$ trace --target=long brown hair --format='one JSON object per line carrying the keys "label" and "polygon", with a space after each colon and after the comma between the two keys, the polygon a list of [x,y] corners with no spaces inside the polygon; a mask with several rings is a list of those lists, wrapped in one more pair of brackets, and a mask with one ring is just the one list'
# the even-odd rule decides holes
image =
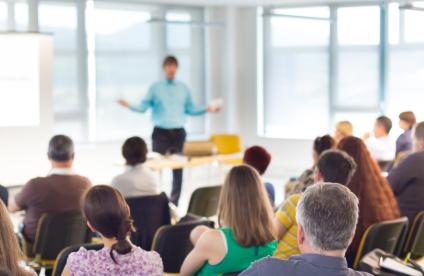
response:
{"label": "long brown hair", "polygon": [[104,185],[93,186],[86,194],[83,203],[83,209],[84,215],[91,226],[99,232],[105,237],[111,239],[115,238],[117,241],[112,247],[110,254],[113,261],[117,263],[113,253],[115,251],[121,255],[128,254],[132,249],[132,245],[129,241],[128,238],[131,232],[134,231],[133,222],[131,217],[129,208],[124,198],[120,192],[110,186]]}
{"label": "long brown hair", "polygon": [[8,212],[2,201],[0,201],[0,268],[6,269],[12,275],[23,276],[29,274],[20,266],[19,262],[23,260],[23,255],[18,243],[16,236],[14,232],[13,225]]}
{"label": "long brown hair", "polygon": [[266,193],[264,186],[257,171],[251,167],[246,165],[243,165],[232,168],[227,176],[221,192],[218,210],[218,219],[221,226],[228,227],[232,230],[235,238],[239,245],[246,247],[264,245],[276,239],[274,227],[272,221],[273,214],[271,205]]}
{"label": "long brown hair", "polygon": [[353,158],[357,165],[357,169],[347,187],[359,198],[359,202],[360,214],[357,229],[352,247],[357,248],[361,236],[370,225],[375,223],[398,218],[400,214],[394,194],[387,180],[382,176],[381,171],[378,165],[371,155],[363,141],[355,137],[347,137],[342,139],[338,145],[338,149],[345,151]]}

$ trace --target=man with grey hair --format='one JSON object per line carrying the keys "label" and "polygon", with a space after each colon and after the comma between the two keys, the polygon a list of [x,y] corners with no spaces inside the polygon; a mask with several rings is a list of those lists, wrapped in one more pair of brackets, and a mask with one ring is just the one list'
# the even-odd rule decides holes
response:
{"label": "man with grey hair", "polygon": [[345,257],[345,253],[354,235],[359,214],[358,199],[350,190],[341,184],[331,183],[320,183],[311,186],[303,193],[297,207],[298,239],[299,248],[302,254],[291,256],[288,260],[284,260],[268,257],[261,260],[255,263],[247,270],[242,273],[241,276],[260,275],[305,276],[309,275],[318,276],[352,276],[371,275],[364,272],[359,272],[349,269]]}
{"label": "man with grey hair", "polygon": [[410,223],[420,211],[424,211],[424,122],[420,122],[415,127],[413,136],[414,152],[403,159],[396,167],[392,169],[388,177],[388,180],[396,197],[402,216],[408,216]]}
{"label": "man with grey hair", "polygon": [[26,210],[23,223],[24,225],[23,233],[29,245],[34,242],[38,221],[44,213],[72,211],[80,209],[80,200],[85,191],[89,189],[91,185],[90,181],[85,177],[80,176],[75,173],[72,168],[74,159],[74,144],[70,137],[63,135],[57,135],[51,138],[48,147],[48,158],[51,164],[51,169],[47,177],[38,177],[30,180],[13,199],[10,199],[9,206],[10,211]]}

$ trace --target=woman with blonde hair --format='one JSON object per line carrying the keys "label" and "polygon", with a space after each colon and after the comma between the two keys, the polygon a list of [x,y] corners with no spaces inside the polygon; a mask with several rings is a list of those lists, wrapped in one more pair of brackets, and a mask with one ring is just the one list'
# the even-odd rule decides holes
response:
{"label": "woman with blonde hair", "polygon": [[258,173],[251,166],[244,165],[233,168],[227,176],[221,193],[218,211],[218,218],[220,227],[217,231],[201,226],[194,229],[191,234],[191,239],[195,247],[186,258],[181,269],[181,275],[218,275],[245,270],[253,262],[267,256],[272,256],[276,248],[275,232],[273,224],[273,211],[263,184]]}
{"label": "woman with blonde hair", "polygon": [[14,232],[13,225],[7,209],[0,200],[0,268],[3,269],[9,273],[14,276],[29,276],[36,275],[35,273],[29,270],[26,270],[23,264],[23,255],[18,243],[16,236]]}
{"label": "woman with blonde hair", "polygon": [[351,122],[347,121],[341,121],[337,123],[336,126],[334,137],[337,145],[342,139],[346,137],[353,136],[353,127]]}

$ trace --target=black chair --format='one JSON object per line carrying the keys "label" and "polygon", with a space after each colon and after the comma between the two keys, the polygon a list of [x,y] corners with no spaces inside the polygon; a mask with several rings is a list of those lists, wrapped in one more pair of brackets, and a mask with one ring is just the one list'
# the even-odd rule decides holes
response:
{"label": "black chair", "polygon": [[187,213],[190,214],[201,217],[211,217],[216,215],[219,201],[220,194],[222,186],[212,186],[208,187],[202,187],[195,190],[191,196]]}
{"label": "black chair", "polygon": [[70,211],[67,212],[44,214],[39,221],[32,253],[35,257],[33,261],[29,264],[35,269],[44,268],[51,268],[54,264],[56,258],[61,251],[68,246],[87,243],[90,236],[89,230],[83,217],[80,211]]}
{"label": "black chair", "polygon": [[164,265],[164,273],[178,273],[185,258],[193,248],[193,246],[190,240],[190,232],[196,227],[200,225],[204,225],[212,228],[215,224],[211,221],[205,220],[201,220],[196,222],[183,223],[176,225],[163,226],[156,232],[152,247],[152,250],[160,254]]}
{"label": "black chair", "polygon": [[394,252],[404,230],[408,225],[408,219],[405,217],[403,217],[398,219],[374,224],[369,227],[364,234],[361,240],[359,248],[357,252],[353,268],[357,269],[360,261],[364,255],[371,251],[375,249],[380,249],[390,254],[394,254]]}
{"label": "black chair", "polygon": [[0,186],[0,200],[3,201],[4,205],[7,206],[8,206],[8,203],[9,193],[7,188],[1,185]]}
{"label": "black chair", "polygon": [[60,276],[62,273],[66,265],[67,261],[68,258],[71,253],[76,252],[82,247],[83,247],[88,250],[95,250],[97,251],[102,249],[104,245],[102,244],[80,244],[82,245],[78,245],[70,246],[62,250],[58,256],[55,262],[52,275],[55,276]]}
{"label": "black chair", "polygon": [[423,211],[419,213],[418,213],[415,218],[408,235],[408,238],[405,243],[403,255],[410,254],[413,259],[417,259],[423,257],[424,255],[424,211]]}
{"label": "black chair", "polygon": [[136,230],[136,232],[131,235],[131,239],[134,244],[146,250],[150,250],[155,233],[162,226],[171,224],[171,219],[168,198],[164,192],[159,195],[128,198],[126,200],[129,206]]}

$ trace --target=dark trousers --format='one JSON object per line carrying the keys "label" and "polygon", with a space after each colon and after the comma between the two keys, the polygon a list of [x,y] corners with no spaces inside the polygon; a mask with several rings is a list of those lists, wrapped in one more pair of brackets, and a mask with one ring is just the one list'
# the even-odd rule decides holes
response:
{"label": "dark trousers", "polygon": [[[175,154],[182,153],[184,145],[186,138],[186,132],[184,128],[176,129],[164,129],[155,127],[152,135],[153,151],[159,153],[163,155],[170,154]],[[183,177],[183,169],[177,169],[173,171],[173,180],[170,201],[177,205],[180,197],[182,185]]]}

